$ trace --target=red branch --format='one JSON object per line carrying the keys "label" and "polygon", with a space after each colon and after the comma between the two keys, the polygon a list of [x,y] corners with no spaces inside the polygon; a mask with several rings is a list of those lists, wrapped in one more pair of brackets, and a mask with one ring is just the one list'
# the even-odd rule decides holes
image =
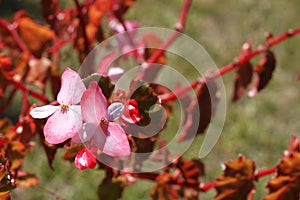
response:
{"label": "red branch", "polygon": [[83,35],[85,46],[85,52],[87,56],[88,54],[90,49],[89,44],[89,43],[86,31],[86,24],[84,16],[82,12],[82,4],[81,6],[78,0],[74,0],[74,1],[76,5],[77,10],[79,18],[80,18],[80,24],[82,29]]}
{"label": "red branch", "polygon": [[15,42],[19,49],[24,52],[28,52],[29,54],[29,50],[28,49],[18,34],[16,30],[17,25],[15,24],[10,24],[7,20],[0,18],[0,27],[2,28],[10,34]]}
{"label": "red branch", "polygon": [[32,90],[21,84],[21,83],[14,80],[11,80],[11,82],[15,87],[16,88],[20,90],[24,93],[26,93],[31,96],[45,103],[45,104],[49,104],[50,102],[46,96],[42,94],[38,93],[33,90]]}
{"label": "red branch", "polygon": [[262,46],[259,47],[245,56],[234,62],[224,66],[217,71],[214,72],[203,78],[202,81],[196,80],[198,81],[193,82],[190,86],[183,88],[181,88],[177,90],[172,93],[162,95],[157,98],[159,98],[161,103],[167,102],[168,101],[172,101],[188,92],[192,89],[196,88],[199,85],[212,80],[221,76],[239,67],[243,66],[243,64],[247,62],[256,56],[264,52],[271,47],[272,47],[284,41],[289,38],[297,35],[300,34],[300,28],[297,29],[288,31],[284,33],[276,38],[274,38],[267,42]]}
{"label": "red branch", "polygon": [[146,75],[146,69],[152,66],[151,65],[151,64],[156,62],[163,54],[168,47],[179,37],[181,32],[183,32],[185,25],[185,24],[187,17],[187,13],[188,13],[191,2],[191,0],[185,0],[181,11],[180,18],[175,28],[176,29],[164,44],[149,58],[146,62],[145,68],[141,69],[144,70],[140,72],[136,79],[137,80],[143,80],[145,75]]}
{"label": "red branch", "polygon": [[[183,180],[173,179],[172,178],[169,180],[169,184],[185,187],[192,188],[198,191],[206,192],[207,191],[214,188],[216,184],[216,181],[209,182],[205,183],[194,183],[192,184],[187,182]],[[124,174],[129,174],[134,177],[137,178],[149,180],[153,181],[157,181],[155,180],[161,175],[158,173],[133,173],[127,172]],[[255,179],[258,179],[264,176],[266,176],[274,173],[278,170],[277,169],[276,167],[274,167],[267,169],[258,171],[255,175]]]}

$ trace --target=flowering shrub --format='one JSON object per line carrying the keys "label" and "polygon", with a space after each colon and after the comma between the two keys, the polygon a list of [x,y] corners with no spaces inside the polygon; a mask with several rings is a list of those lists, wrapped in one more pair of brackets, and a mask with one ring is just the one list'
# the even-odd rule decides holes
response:
{"label": "flowering shrub", "polygon": [[[140,35],[138,22],[124,20],[124,16],[133,4],[135,0],[87,0],[82,3],[74,0],[75,8],[69,7],[63,9],[56,0],[41,0],[43,16],[47,24],[43,25],[30,18],[25,10],[16,12],[11,20],[0,18],[0,97],[4,99],[0,109],[0,114],[11,105],[17,91],[22,91],[22,110],[16,123],[5,117],[0,120],[0,198],[10,200],[10,192],[17,187],[33,187],[39,184],[38,176],[22,171],[23,162],[28,150],[34,148],[32,142],[37,136],[44,149],[51,169],[58,148],[63,148],[66,152],[63,159],[71,161],[79,170],[92,169],[105,171],[105,177],[98,189],[98,199],[118,199],[127,185],[135,183],[136,179],[146,179],[156,182],[149,195],[154,199],[198,199],[200,193],[214,188],[216,192],[214,199],[252,199],[256,181],[263,176],[275,173],[274,177],[269,180],[267,186],[269,193],[263,199],[299,199],[300,189],[300,145],[297,138],[293,137],[279,164],[268,169],[256,171],[256,163],[241,155],[235,160],[225,163],[222,175],[212,182],[204,183],[200,177],[204,175],[205,166],[200,159],[188,160],[173,152],[166,140],[160,137],[167,126],[176,126],[170,122],[175,112],[175,101],[182,102],[183,120],[178,135],[175,148],[182,150],[180,145],[192,140],[194,136],[206,134],[220,106],[217,106],[221,98],[219,94],[220,89],[216,80],[225,74],[234,71],[234,91],[231,99],[236,102],[246,93],[250,84],[254,82],[247,95],[253,97],[265,89],[272,78],[276,65],[276,55],[270,48],[291,37],[300,34],[300,29],[293,29],[275,38],[270,32],[262,46],[253,50],[249,41],[242,46],[240,53],[235,61],[219,69],[210,71],[193,82],[186,86],[177,85],[174,90],[153,81],[162,73],[162,67],[168,63],[167,49],[182,36],[191,1],[185,0],[175,29],[166,40],[154,33],[148,32]],[[88,67],[75,71],[70,68],[62,69],[59,50],[66,44],[72,44],[80,62],[87,63]],[[111,67],[111,63],[121,64],[128,60],[137,63],[138,69],[127,90],[119,88],[123,77],[129,76],[130,72],[120,65]],[[92,50],[101,42],[111,51],[94,64],[88,58],[97,59]],[[107,42],[108,34],[114,35],[114,43]],[[32,104],[29,97],[39,100],[39,105]],[[259,55],[262,56],[257,63],[251,59]],[[158,168],[153,167],[150,163],[158,163]]]}

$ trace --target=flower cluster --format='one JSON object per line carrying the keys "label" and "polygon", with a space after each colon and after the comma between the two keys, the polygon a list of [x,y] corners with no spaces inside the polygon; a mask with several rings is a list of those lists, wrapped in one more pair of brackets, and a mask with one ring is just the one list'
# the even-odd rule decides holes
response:
{"label": "flower cluster", "polygon": [[124,157],[130,155],[131,150],[129,144],[126,133],[120,125],[114,121],[118,120],[122,116],[125,108],[123,104],[119,102],[112,103],[108,106],[107,100],[103,94],[101,89],[96,81],[91,81],[87,89],[78,74],[74,71],[68,68],[67,68],[62,76],[61,88],[57,97],[58,106],[49,105],[33,108],[30,113],[33,118],[44,118],[49,117],[45,125],[44,130],[45,140],[51,144],[59,144],[71,138],[75,143],[84,143],[88,147],[79,151],[75,159],[75,164],[78,169],[94,168],[96,164],[96,158],[95,153],[100,151],[110,156],[117,157]]}

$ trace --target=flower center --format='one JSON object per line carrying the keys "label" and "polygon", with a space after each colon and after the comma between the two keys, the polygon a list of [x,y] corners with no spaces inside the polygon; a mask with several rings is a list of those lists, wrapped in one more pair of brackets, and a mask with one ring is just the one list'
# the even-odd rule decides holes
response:
{"label": "flower center", "polygon": [[100,121],[100,126],[107,125],[108,123],[108,119],[104,117],[102,117]]}
{"label": "flower center", "polygon": [[69,109],[69,105],[64,103],[63,103],[60,105],[62,113],[66,113]]}

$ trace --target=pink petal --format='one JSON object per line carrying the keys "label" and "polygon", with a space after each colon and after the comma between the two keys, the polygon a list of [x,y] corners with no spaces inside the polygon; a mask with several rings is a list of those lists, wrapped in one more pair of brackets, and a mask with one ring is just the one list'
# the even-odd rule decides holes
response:
{"label": "pink petal", "polygon": [[81,100],[81,107],[83,120],[88,123],[92,123],[99,124],[100,121],[102,117],[107,117],[107,110],[106,112],[107,101],[96,81],[91,81],[88,88],[84,93]]}
{"label": "pink petal", "polygon": [[72,110],[73,109],[69,109],[68,111],[64,113],[60,110],[56,111],[48,120],[44,128],[44,133],[46,141],[51,144],[56,144],[61,143],[77,134],[81,127],[82,123],[82,119],[80,115]]}
{"label": "pink petal", "polygon": [[39,119],[45,118],[51,115],[59,109],[60,109],[60,106],[57,106],[47,105],[45,106],[37,107],[35,108],[30,111],[30,115],[34,118]]}
{"label": "pink petal", "polygon": [[115,55],[113,51],[112,53],[104,57],[100,62],[98,67],[98,71],[97,72],[101,75],[105,75],[107,74],[107,70],[109,66],[112,62],[114,59],[114,57]]}
{"label": "pink petal", "polygon": [[99,149],[104,153],[111,156],[116,157],[122,157],[129,156],[131,152],[131,151],[127,137],[127,136],[124,130],[118,124],[114,122],[110,122],[105,130],[105,128],[99,128],[99,132],[97,134],[95,138],[95,142]]}
{"label": "pink petal", "polygon": [[69,68],[68,67],[62,75],[62,80],[60,92],[58,93],[57,100],[60,104],[65,103],[70,105],[77,104],[80,102],[82,95],[86,89],[81,79],[77,73]]}

